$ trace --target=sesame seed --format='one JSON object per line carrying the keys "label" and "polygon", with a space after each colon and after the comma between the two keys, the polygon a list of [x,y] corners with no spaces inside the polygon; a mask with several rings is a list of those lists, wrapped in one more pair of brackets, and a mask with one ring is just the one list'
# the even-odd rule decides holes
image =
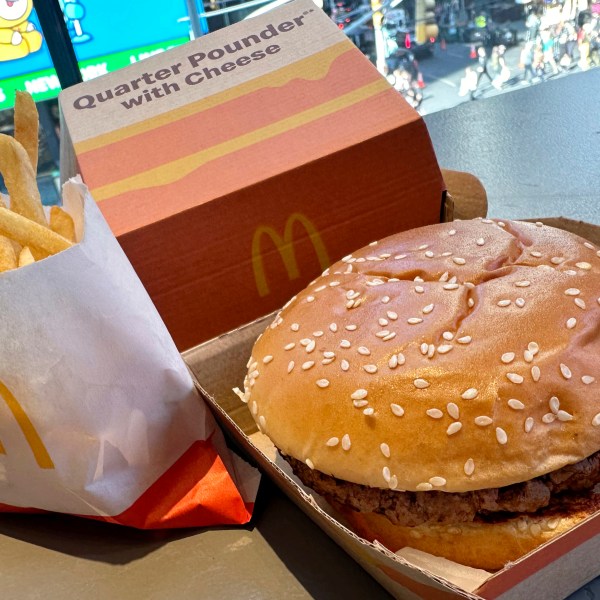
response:
{"label": "sesame seed", "polygon": [[339,346],[342,348],[346,348],[346,349],[351,347],[351,345],[350,341],[344,339],[340,342]]}
{"label": "sesame seed", "polygon": [[304,338],[300,340],[300,344],[305,347],[311,342],[311,339],[309,338]]}
{"label": "sesame seed", "polygon": [[457,278],[458,277],[454,276],[447,282],[451,284],[457,283]]}
{"label": "sesame seed", "polygon": [[370,407],[363,410],[363,414],[366,416],[370,416],[374,415],[374,408]]}
{"label": "sesame seed", "polygon": [[501,300],[496,304],[500,307],[506,307],[510,305],[512,303],[510,299],[505,299]]}
{"label": "sesame seed", "polygon": [[566,411],[562,410],[559,410],[556,415],[559,421],[560,421],[564,422],[573,420],[573,415],[572,415]]}
{"label": "sesame seed", "polygon": [[339,438],[335,437],[331,437],[326,443],[326,446],[330,447],[334,447],[338,445],[339,443]]}
{"label": "sesame seed", "polygon": [[437,419],[439,419],[443,417],[443,412],[438,409],[435,408],[431,409],[427,409],[426,414],[432,418]]}
{"label": "sesame seed", "polygon": [[391,457],[390,456],[390,449],[387,443],[381,443],[380,446],[381,453],[387,458]]}
{"label": "sesame seed", "polygon": [[520,297],[515,300],[515,305],[516,303],[517,307],[522,308],[525,306],[525,299]]}
{"label": "sesame seed", "polygon": [[446,344],[444,345],[439,345],[437,349],[438,353],[443,354],[450,352],[453,348],[453,346]]}
{"label": "sesame seed", "polygon": [[434,304],[429,304],[422,309],[422,313],[425,314],[429,314],[433,311],[434,307]]}
{"label": "sesame seed", "polygon": [[515,283],[515,286],[520,288],[529,287],[531,284],[531,282],[527,280],[523,280]]}
{"label": "sesame seed", "polygon": [[507,226],[506,225],[504,222],[500,221],[498,221],[497,224],[498,226],[503,228]]}
{"label": "sesame seed", "polygon": [[353,324],[350,324],[345,326],[345,329],[349,331],[355,331],[357,329],[357,325]]}
{"label": "sesame seed", "polygon": [[392,475],[390,479],[389,484],[390,489],[396,489],[398,485],[398,480],[396,475]]}
{"label": "sesame seed", "polygon": [[557,413],[559,409],[560,403],[559,399],[555,396],[554,396],[550,398],[549,402],[549,406],[552,412],[556,414]]}
{"label": "sesame seed", "polygon": [[415,286],[414,291],[415,289],[415,292],[420,294],[425,292],[423,291],[425,291],[423,286]]}
{"label": "sesame seed", "polygon": [[549,424],[553,422],[556,418],[556,415],[553,413],[546,413],[542,418],[542,422],[546,423],[544,424]]}
{"label": "sesame seed", "polygon": [[331,323],[329,326],[330,331],[335,333],[336,332],[338,331],[338,327],[336,323]]}
{"label": "sesame seed", "polygon": [[419,276],[417,276],[412,280],[415,282],[423,283],[424,281],[424,279]]}
{"label": "sesame seed", "polygon": [[470,336],[464,336],[462,337],[457,339],[457,342],[461,344],[468,344],[472,341],[472,337]]}
{"label": "sesame seed", "polygon": [[394,355],[396,354],[392,355],[388,362],[388,365],[390,369],[395,369],[398,365],[398,359],[396,355]]}
{"label": "sesame seed", "polygon": [[383,318],[379,318],[378,320],[378,324],[381,326],[386,326],[390,323],[389,322],[387,319]]}
{"label": "sesame seed", "polygon": [[351,398],[354,400],[361,400],[367,397],[368,393],[366,389],[360,388],[356,390],[351,394]]}
{"label": "sesame seed", "polygon": [[384,296],[383,298],[382,296],[381,302],[385,304],[389,303],[390,299],[390,297],[388,296]]}
{"label": "sesame seed", "polygon": [[485,416],[479,416],[474,419],[475,424],[482,427],[490,425],[493,421],[491,417]]}
{"label": "sesame seed", "polygon": [[392,256],[391,255],[390,253],[383,253],[379,255],[381,259],[386,259]]}
{"label": "sesame seed", "polygon": [[524,429],[526,433],[529,433],[532,429],[534,424],[534,420],[532,417],[528,417],[525,421],[524,425]]}
{"label": "sesame seed", "polygon": [[520,375],[515,373],[507,373],[506,376],[512,383],[519,384],[523,383],[524,378]]}
{"label": "sesame seed", "polygon": [[446,332],[443,332],[442,336],[445,340],[449,341],[453,340],[454,336],[454,334],[453,333],[449,331],[444,331]]}
{"label": "sesame seed", "polygon": [[487,224],[493,224],[494,222],[493,220],[489,219],[482,219],[482,221],[480,222]]}
{"label": "sesame seed", "polygon": [[470,282],[465,282],[463,283],[464,287],[465,287],[469,289],[473,289],[477,286],[474,283]]}
{"label": "sesame seed", "polygon": [[453,257],[452,259],[454,263],[461,266],[466,264],[466,260],[464,258],[458,257]]}
{"label": "sesame seed", "polygon": [[358,353],[365,356],[369,356],[371,354],[370,350],[366,347],[364,346],[360,346],[357,351],[358,351]]}
{"label": "sesame seed", "polygon": [[418,250],[426,250],[429,246],[428,244],[424,244],[420,246],[419,245]]}
{"label": "sesame seed", "polygon": [[321,362],[321,364],[326,365],[331,364],[334,360],[334,358],[324,358]]}
{"label": "sesame seed", "polygon": [[426,355],[428,351],[428,344],[426,343],[422,343],[420,347],[421,353],[424,355]]}
{"label": "sesame seed", "polygon": [[315,297],[311,295],[310,295],[306,297],[306,302],[309,303],[313,302],[315,299]]}
{"label": "sesame seed", "polygon": [[528,350],[535,356],[539,351],[539,345],[535,342],[530,342],[528,345]]}
{"label": "sesame seed", "polygon": [[315,340],[311,340],[305,349],[307,353],[314,351],[316,344]]}
{"label": "sesame seed", "polygon": [[595,250],[595,249],[594,245],[589,242],[585,241],[587,242],[584,242],[584,246],[588,248],[588,249]]}
{"label": "sesame seed", "polygon": [[458,420],[459,418],[459,408],[456,404],[451,402],[447,404],[447,411],[450,416],[454,419]]}
{"label": "sesame seed", "polygon": [[343,262],[348,262],[353,258],[351,253],[340,260]]}
{"label": "sesame seed", "polygon": [[358,408],[362,408],[368,405],[368,401],[366,400],[353,400],[353,403],[354,407]]}
{"label": "sesame seed", "polygon": [[346,451],[348,451],[351,447],[351,442],[349,434],[345,434],[342,438],[342,448]]}
{"label": "sesame seed", "polygon": [[452,236],[456,234],[456,230],[455,229],[451,229],[448,233],[448,235]]}
{"label": "sesame seed", "polygon": [[459,285],[456,283],[448,283],[443,286],[444,291],[445,290],[455,290],[459,288]]}
{"label": "sesame seed", "polygon": [[375,335],[380,338],[383,338],[390,334],[390,331],[387,330],[384,330],[377,332]]}
{"label": "sesame seed", "polygon": [[551,263],[558,265],[565,261],[564,260],[564,259],[560,257],[552,257],[551,259]]}
{"label": "sesame seed", "polygon": [[444,486],[446,484],[446,480],[442,477],[438,476],[435,476],[431,478],[430,477],[429,481],[433,486],[438,487]]}
{"label": "sesame seed", "polygon": [[504,445],[508,442],[508,437],[506,433],[502,428],[498,427],[496,429],[496,437],[499,444]]}
{"label": "sesame seed", "polygon": [[469,298],[467,302],[469,308],[472,308],[475,304],[475,300],[473,298]]}
{"label": "sesame seed", "polygon": [[442,282],[448,282],[449,277],[449,273],[446,271],[440,276],[439,281]]}
{"label": "sesame seed", "polygon": [[244,402],[247,402],[246,398],[245,393],[241,391],[239,387],[235,387],[232,391]]}
{"label": "sesame seed", "polygon": [[[424,483],[419,483],[416,487],[417,492],[418,491],[430,491],[433,487],[431,483],[427,482],[422,482]],[[419,536],[412,536],[415,537],[421,537],[422,533],[415,531],[410,533],[419,533]]]}
{"label": "sesame seed", "polygon": [[395,261],[396,260],[400,260],[406,258],[407,255],[405,254],[401,254],[394,256]]}
{"label": "sesame seed", "polygon": [[265,429],[266,427],[266,420],[264,416],[262,414],[259,418],[259,424],[262,429]]}
{"label": "sesame seed", "polygon": [[326,285],[322,285],[314,289],[315,294],[317,292],[323,291],[327,287]]}
{"label": "sesame seed", "polygon": [[593,376],[585,375],[581,377],[581,381],[586,385],[588,385],[594,382],[595,380],[595,378]]}
{"label": "sesame seed", "polygon": [[404,415],[404,410],[400,405],[393,403],[390,406],[392,413],[396,416],[400,417]]}
{"label": "sesame seed", "polygon": [[386,316],[391,320],[397,320],[398,318],[398,316],[396,312],[391,311],[387,311]]}
{"label": "sesame seed", "polygon": [[320,379],[316,381],[317,386],[321,388],[324,388],[328,387],[330,383],[329,380],[325,379]]}
{"label": "sesame seed", "polygon": [[586,304],[584,300],[580,298],[575,298],[574,301],[575,305],[581,309],[584,310],[586,309]]}
{"label": "sesame seed", "polygon": [[305,461],[306,465],[312,470],[314,469],[314,464],[309,457]]}
{"label": "sesame seed", "polygon": [[342,358],[340,365],[342,370],[344,371],[348,371],[350,366],[347,360],[343,359]]}
{"label": "sesame seed", "polygon": [[288,374],[291,373],[295,365],[295,363],[293,360],[288,363],[287,372]]}
{"label": "sesame seed", "polygon": [[515,410],[522,410],[526,407],[525,406],[522,402],[516,399],[509,399],[507,403],[509,407]]}
{"label": "sesame seed", "polygon": [[402,353],[398,353],[397,355],[398,361],[398,365],[402,366],[403,365],[404,365],[406,361],[405,357]]}
{"label": "sesame seed", "polygon": [[263,359],[263,364],[267,364],[271,362],[272,361],[274,357],[271,355],[266,355]]}
{"label": "sesame seed", "polygon": [[534,381],[534,382],[538,382],[540,380],[541,374],[540,368],[537,366],[533,366],[531,369],[531,374]]}
{"label": "sesame seed", "polygon": [[433,344],[429,344],[427,354],[428,358],[432,358],[435,354],[436,350],[435,346]]}
{"label": "sesame seed", "polygon": [[295,343],[291,342],[293,343],[290,343],[285,346],[284,345],[284,350],[288,351],[294,348],[295,347]]}
{"label": "sesame seed", "polygon": [[561,373],[565,379],[569,379],[573,376],[572,375],[571,371],[568,366],[562,363],[560,365],[560,369]]}
{"label": "sesame seed", "polygon": [[389,483],[391,478],[391,475],[389,467],[385,466],[384,466],[382,470],[382,474],[385,481]]}
{"label": "sesame seed", "polygon": [[302,370],[307,370],[313,367],[315,363],[314,361],[307,361],[302,364]]}
{"label": "sesame seed", "polygon": [[331,287],[335,287],[340,285],[340,282],[338,281],[333,281],[329,283],[330,288]]}
{"label": "sesame seed", "polygon": [[572,296],[577,296],[581,293],[579,289],[575,288],[570,288],[565,291],[565,295]]}
{"label": "sesame seed", "polygon": [[577,323],[577,319],[575,318],[570,318],[566,321],[566,325],[567,329],[574,329]]}
{"label": "sesame seed", "polygon": [[425,256],[429,258],[433,258],[434,257],[434,253],[431,251],[426,251],[425,254]]}
{"label": "sesame seed", "polygon": [[471,476],[473,474],[475,467],[474,460],[470,457],[465,463],[464,467],[464,471],[467,476]]}
{"label": "sesame seed", "polygon": [[372,364],[367,364],[369,365],[364,365],[363,368],[366,372],[370,374],[374,374],[377,373],[378,369],[376,365]]}
{"label": "sesame seed", "polygon": [[555,518],[553,519],[549,519],[546,523],[547,527],[551,530],[555,530],[557,528],[560,523],[561,519],[559,518]]}
{"label": "sesame seed", "polygon": [[258,407],[256,401],[253,401],[251,407],[251,411],[253,415],[256,415],[258,412]]}
{"label": "sesame seed", "polygon": [[429,387],[430,384],[426,379],[416,378],[413,383],[416,388],[420,389],[424,389],[428,387]]}
{"label": "sesame seed", "polygon": [[456,434],[462,427],[462,423],[459,421],[455,421],[448,427],[446,432],[448,436],[450,436]]}
{"label": "sesame seed", "polygon": [[466,400],[471,400],[477,397],[478,395],[478,390],[474,388],[470,388],[468,389],[462,393],[461,397]]}
{"label": "sesame seed", "polygon": [[579,268],[583,270],[591,270],[592,266],[590,263],[586,262],[579,262],[575,265]]}
{"label": "sesame seed", "polygon": [[414,317],[412,318],[407,319],[407,323],[412,325],[419,324],[423,322],[423,319]]}
{"label": "sesame seed", "polygon": [[322,337],[324,334],[324,332],[320,330],[313,332],[313,336],[319,338],[317,337]]}
{"label": "sesame seed", "polygon": [[325,358],[333,358],[335,357],[335,353],[330,351],[324,351],[323,354]]}
{"label": "sesame seed", "polygon": [[348,290],[345,295],[348,300],[353,300],[358,297],[360,296],[360,292],[356,292],[353,290]]}
{"label": "sesame seed", "polygon": [[501,361],[506,364],[508,364],[512,362],[513,361],[515,357],[515,353],[511,352],[507,352],[509,353],[504,353],[501,357]]}
{"label": "sesame seed", "polygon": [[600,426],[600,413],[599,413],[595,415],[592,420],[592,426],[596,427]]}
{"label": "sesame seed", "polygon": [[293,323],[290,327],[291,330],[295,332],[297,332],[298,331],[300,326],[299,325],[298,323]]}
{"label": "sesame seed", "polygon": [[537,258],[541,258],[543,254],[537,251],[533,251],[530,253],[533,257]]}
{"label": "sesame seed", "polygon": [[534,358],[534,354],[528,350],[525,350],[524,353],[524,360],[529,363],[531,363],[532,362]]}
{"label": "sesame seed", "polygon": [[482,246],[486,243],[485,242],[484,238],[480,238],[478,239],[477,239],[476,243],[478,246]]}

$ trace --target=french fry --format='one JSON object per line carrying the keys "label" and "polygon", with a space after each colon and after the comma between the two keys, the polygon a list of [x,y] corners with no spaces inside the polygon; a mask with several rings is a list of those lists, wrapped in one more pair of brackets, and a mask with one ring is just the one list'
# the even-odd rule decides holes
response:
{"label": "french fry", "polygon": [[75,242],[75,226],[72,217],[63,209],[57,206],[52,206],[50,210],[50,217],[49,221],[50,229],[72,242]]}
{"label": "french fry", "polygon": [[43,226],[47,226],[46,220],[36,182],[36,177],[27,153],[21,144],[11,136],[0,134],[0,170],[10,197],[11,209],[15,212]]}
{"label": "french fry", "polygon": [[55,254],[72,246],[71,242],[60,235],[43,226],[28,219],[5,208],[0,208],[0,234],[8,237],[16,241],[24,246],[32,246],[44,252],[51,254]]}
{"label": "french fry", "polygon": [[29,248],[35,261],[39,261],[44,259],[51,255],[51,253],[47,252],[35,247],[36,246],[29,246]]}
{"label": "french fry", "polygon": [[13,269],[17,268],[17,258],[10,240],[4,236],[0,236],[0,272],[2,272]]}
{"label": "french fry", "polygon": [[22,267],[30,264],[36,261],[35,260],[28,246],[24,246],[21,251],[18,258],[18,267]]}
{"label": "french fry", "polygon": [[17,91],[15,99],[14,116],[14,137],[25,149],[29,157],[34,174],[37,172],[38,158],[38,152],[39,118],[37,108],[31,95],[27,92]]}

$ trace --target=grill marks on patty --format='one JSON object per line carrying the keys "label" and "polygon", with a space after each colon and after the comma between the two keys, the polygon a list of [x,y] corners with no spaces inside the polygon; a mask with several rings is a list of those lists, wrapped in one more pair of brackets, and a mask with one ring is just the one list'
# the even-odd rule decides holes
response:
{"label": "grill marks on patty", "polygon": [[480,517],[492,516],[497,513],[533,513],[539,510],[562,502],[561,494],[568,492],[590,490],[600,483],[600,451],[583,460],[528,481],[500,488],[493,488],[460,493],[449,493],[436,491],[420,492],[401,492],[388,489],[374,488],[341,480],[310,468],[302,462],[284,455],[296,475],[307,485],[323,496],[361,512],[373,512],[385,515],[392,523],[407,526],[414,526],[426,523],[450,523],[471,522]]}

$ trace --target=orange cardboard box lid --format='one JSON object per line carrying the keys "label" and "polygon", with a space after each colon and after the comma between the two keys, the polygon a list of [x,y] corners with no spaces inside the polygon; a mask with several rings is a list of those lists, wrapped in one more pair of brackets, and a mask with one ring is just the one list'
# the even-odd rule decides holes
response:
{"label": "orange cardboard box lid", "polygon": [[297,0],[258,18],[244,21],[116,72],[62,91],[61,105],[81,173],[181,350],[276,308],[322,270],[351,249],[392,232],[440,221],[444,186],[424,122],[323,12],[309,0]]}

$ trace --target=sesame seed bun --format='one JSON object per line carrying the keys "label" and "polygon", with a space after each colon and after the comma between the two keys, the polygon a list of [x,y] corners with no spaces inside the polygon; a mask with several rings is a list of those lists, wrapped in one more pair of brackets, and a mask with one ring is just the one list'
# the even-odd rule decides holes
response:
{"label": "sesame seed bun", "polygon": [[540,224],[476,220],[429,226],[386,238],[341,259],[288,303],[255,345],[241,398],[246,401],[260,429],[285,453],[328,475],[367,486],[399,490],[461,492],[506,486],[531,479],[580,461],[600,449],[600,250],[576,235]]}
{"label": "sesame seed bun", "polygon": [[342,505],[334,503],[334,507],[342,514],[357,533],[369,541],[378,541],[393,552],[408,546],[473,567],[493,571],[503,568],[509,562],[514,561],[543,544],[566,532],[600,509],[600,494],[590,496],[570,507],[565,507],[561,510],[544,511],[540,514],[524,515],[491,522],[480,521],[450,525],[426,524],[414,527],[392,525],[386,517],[380,514],[355,512]]}

